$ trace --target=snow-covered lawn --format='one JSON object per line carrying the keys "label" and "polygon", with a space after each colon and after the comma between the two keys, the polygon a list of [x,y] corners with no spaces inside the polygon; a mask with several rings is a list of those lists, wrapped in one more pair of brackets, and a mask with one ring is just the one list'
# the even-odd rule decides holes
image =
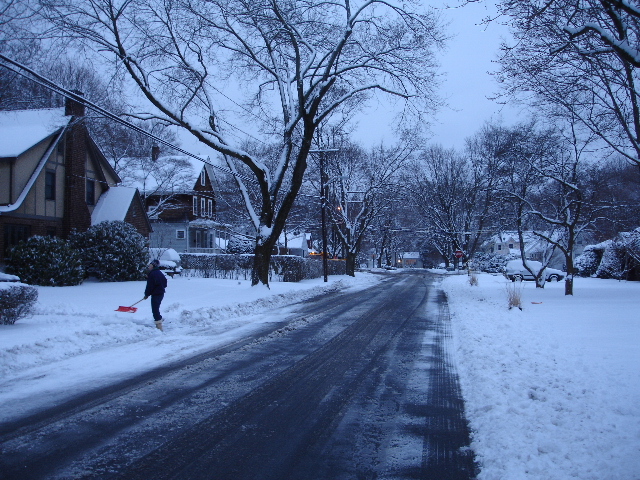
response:
{"label": "snow-covered lawn", "polygon": [[[482,466],[481,480],[567,480],[640,480],[640,282],[576,278],[574,296],[564,296],[564,283],[548,283],[544,289],[536,289],[533,282],[513,284],[502,277],[480,274],[478,287],[469,286],[467,275],[450,275],[442,284],[449,298],[455,349],[468,416],[473,432],[473,447]],[[506,285],[522,287],[523,311],[508,308]]]}
{"label": "snow-covered lawn", "polygon": [[[564,297],[562,283],[547,284],[545,290],[536,290],[532,282],[522,284],[524,310],[507,310],[506,281],[503,277],[480,274],[478,287],[469,286],[466,275],[448,275],[442,283],[450,302],[455,354],[473,433],[473,444],[482,468],[480,480],[640,479],[640,283],[577,278],[574,297]],[[170,279],[162,309],[165,320],[164,334],[154,329],[148,300],[139,304],[137,314],[115,312],[116,307],[130,305],[143,296],[144,282],[110,283],[87,282],[77,287],[40,287],[36,315],[9,326],[0,326],[0,404],[11,407],[0,409],[0,421],[23,414],[37,407],[62,401],[67,395],[111,382],[242,337],[269,322],[282,321],[267,309],[287,305],[327,290],[362,289],[377,281],[379,276],[361,273],[355,278],[331,276],[329,285],[318,279],[297,284],[273,282],[272,288],[250,287],[248,281],[187,278]]]}

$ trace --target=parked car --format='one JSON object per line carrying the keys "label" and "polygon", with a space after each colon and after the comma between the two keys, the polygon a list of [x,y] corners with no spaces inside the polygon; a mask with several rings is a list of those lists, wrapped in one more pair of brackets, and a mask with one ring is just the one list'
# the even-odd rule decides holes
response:
{"label": "parked car", "polygon": [[[523,265],[522,260],[516,259],[507,262],[505,269],[505,276],[511,281],[534,280],[535,278]],[[559,281],[566,277],[566,273],[557,269],[547,267],[544,270],[545,280],[549,282],[552,281]],[[536,274],[542,269],[542,264],[537,261],[527,260],[526,262],[530,269]]]}
{"label": "parked car", "polygon": [[182,271],[182,267],[180,265],[180,257],[176,250],[169,248],[149,248],[150,256],[150,260],[157,259],[160,261],[159,269],[164,271],[164,273],[172,277],[175,275],[181,275]]}

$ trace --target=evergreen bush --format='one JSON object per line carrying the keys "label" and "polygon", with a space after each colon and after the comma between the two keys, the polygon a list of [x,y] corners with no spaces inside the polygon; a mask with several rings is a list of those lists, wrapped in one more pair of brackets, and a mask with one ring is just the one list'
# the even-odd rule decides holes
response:
{"label": "evergreen bush", "polygon": [[596,272],[596,276],[599,278],[605,278],[621,279],[624,274],[624,249],[614,241],[608,241],[601,260]]}
{"label": "evergreen bush", "polygon": [[255,240],[247,237],[236,235],[232,235],[229,240],[226,251],[230,254],[249,254],[253,253],[255,245]]}
{"label": "evergreen bush", "polygon": [[6,272],[19,276],[24,283],[45,286],[59,286],[78,285],[83,281],[84,273],[80,253],[74,249],[64,240],[58,238],[38,236],[34,236],[11,249],[7,262]]}
{"label": "evergreen bush", "polygon": [[0,324],[7,325],[12,325],[18,320],[31,314],[38,297],[38,292],[36,288],[28,285],[16,284],[2,284],[0,287]]}
{"label": "evergreen bush", "polygon": [[591,245],[586,247],[580,255],[576,259],[574,263],[574,267],[577,275],[587,277],[595,275],[601,260],[603,252],[604,251],[599,249],[595,246]]}
{"label": "evergreen bush", "polygon": [[74,247],[82,252],[82,260],[87,276],[94,276],[102,281],[120,281],[141,280],[145,278],[144,272],[149,260],[149,253],[146,239],[136,231],[135,227],[122,221],[105,221],[91,227],[84,233],[74,233],[69,240]]}

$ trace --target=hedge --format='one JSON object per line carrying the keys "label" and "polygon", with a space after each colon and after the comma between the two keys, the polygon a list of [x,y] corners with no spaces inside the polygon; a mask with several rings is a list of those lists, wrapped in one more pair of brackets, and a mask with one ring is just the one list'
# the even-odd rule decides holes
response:
{"label": "hedge", "polygon": [[[243,279],[250,280],[253,263],[253,254],[212,254],[180,253],[181,263],[184,275],[200,276],[206,278]],[[320,278],[323,274],[321,259],[310,258],[288,255],[272,255],[269,281],[298,282],[304,279]],[[346,271],[345,260],[329,260],[328,265],[330,275],[344,275]]]}

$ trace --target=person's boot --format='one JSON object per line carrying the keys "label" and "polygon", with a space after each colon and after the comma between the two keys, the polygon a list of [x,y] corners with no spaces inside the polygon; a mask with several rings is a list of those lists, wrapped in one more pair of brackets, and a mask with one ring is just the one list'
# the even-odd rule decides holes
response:
{"label": "person's boot", "polygon": [[159,320],[155,321],[156,328],[160,330],[161,331],[163,331],[163,322],[162,320]]}

